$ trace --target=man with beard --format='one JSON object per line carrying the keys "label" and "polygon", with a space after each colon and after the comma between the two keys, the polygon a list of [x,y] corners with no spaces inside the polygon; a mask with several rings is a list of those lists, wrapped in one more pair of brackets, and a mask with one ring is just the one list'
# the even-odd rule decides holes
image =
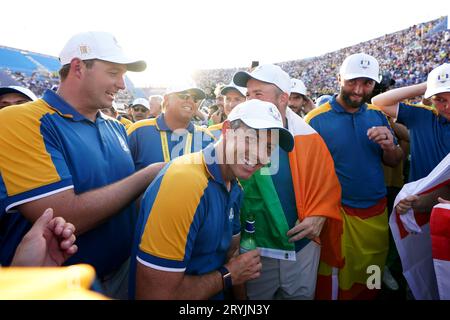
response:
{"label": "man with beard", "polygon": [[[376,295],[376,290],[369,290],[366,283],[369,276],[367,272],[368,266],[377,266],[383,268],[388,250],[388,227],[386,203],[386,191],[382,164],[395,167],[402,158],[403,152],[397,144],[385,115],[377,108],[364,102],[371,96],[375,83],[379,81],[379,64],[375,58],[362,52],[348,56],[343,62],[338,77],[340,92],[329,101],[308,114],[305,120],[323,137],[331,153],[342,189],[342,211],[345,217],[342,245],[342,252],[345,259],[345,266],[338,272],[339,284],[338,299],[370,299]],[[320,269],[318,292],[331,280],[332,270],[323,264]]]}
{"label": "man with beard", "polygon": [[292,78],[291,81],[292,84],[291,91],[289,98],[289,107],[296,113],[303,118],[305,117],[308,112],[315,108],[313,101],[307,96],[307,90],[305,85],[302,80]]}

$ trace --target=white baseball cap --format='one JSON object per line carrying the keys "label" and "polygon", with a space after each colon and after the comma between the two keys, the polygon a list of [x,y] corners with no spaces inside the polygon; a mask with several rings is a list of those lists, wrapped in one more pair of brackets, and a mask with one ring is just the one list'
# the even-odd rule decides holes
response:
{"label": "white baseball cap", "polygon": [[276,85],[279,89],[288,94],[290,94],[291,88],[291,80],[288,74],[279,67],[279,66],[271,64],[267,64],[256,67],[251,73],[244,71],[240,71],[236,73],[233,77],[233,81],[237,86],[247,87],[248,80],[253,79],[264,82]]}
{"label": "white baseball cap", "polygon": [[75,35],[66,43],[59,56],[60,61],[62,65],[69,64],[74,58],[78,58],[82,60],[97,59],[114,63],[126,65],[128,71],[140,72],[146,69],[146,65],[145,61],[130,58],[125,55],[122,49],[119,45],[116,39],[112,34],[105,32],[84,32]]}
{"label": "white baseball cap", "polygon": [[226,95],[226,93],[232,90],[238,91],[243,97],[246,97],[247,89],[244,87],[237,86],[232,80],[230,83],[222,88],[221,93],[222,95]]}
{"label": "white baseball cap", "polygon": [[0,90],[0,96],[5,94],[12,93],[16,93],[24,95],[32,101],[34,101],[38,99],[34,93],[29,89],[24,87],[18,86],[7,86],[5,87],[1,87]]}
{"label": "white baseball cap", "polygon": [[357,78],[368,78],[380,83],[379,67],[379,63],[374,57],[364,53],[357,53],[346,57],[342,64],[340,68],[340,73],[341,77],[345,80],[349,80]]}
{"label": "white baseball cap", "polygon": [[188,93],[194,96],[199,100],[205,99],[206,95],[203,91],[196,86],[195,83],[191,82],[181,82],[183,83],[178,83],[168,87],[165,93],[166,95],[176,93]]}
{"label": "white baseball cap", "polygon": [[450,92],[450,63],[445,63],[433,69],[428,75],[427,82],[427,87],[426,91],[424,95],[425,98],[429,98],[437,94],[445,92]]}
{"label": "white baseball cap", "polygon": [[132,107],[137,105],[141,105],[145,107],[146,109],[150,110],[150,108],[149,101],[147,99],[143,98],[136,98],[132,103]]}
{"label": "white baseball cap", "polygon": [[292,78],[291,81],[292,85],[291,89],[291,93],[296,93],[304,95],[306,95],[307,90],[305,85],[303,81],[299,79]]}
{"label": "white baseball cap", "polygon": [[286,152],[290,152],[293,148],[294,144],[294,139],[292,135],[288,130],[284,128],[280,112],[274,104],[256,99],[252,99],[239,104],[231,111],[227,118],[230,122],[236,120],[240,120],[245,123],[249,127],[255,129],[279,129],[280,137],[280,147],[284,149]]}

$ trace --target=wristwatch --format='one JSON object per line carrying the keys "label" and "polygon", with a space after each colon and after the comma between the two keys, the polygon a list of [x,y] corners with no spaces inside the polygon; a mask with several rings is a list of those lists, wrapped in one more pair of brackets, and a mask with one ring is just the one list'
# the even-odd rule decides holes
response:
{"label": "wristwatch", "polygon": [[218,270],[221,274],[222,275],[222,279],[223,289],[224,291],[231,288],[232,286],[232,279],[231,274],[228,269],[225,266],[221,266]]}

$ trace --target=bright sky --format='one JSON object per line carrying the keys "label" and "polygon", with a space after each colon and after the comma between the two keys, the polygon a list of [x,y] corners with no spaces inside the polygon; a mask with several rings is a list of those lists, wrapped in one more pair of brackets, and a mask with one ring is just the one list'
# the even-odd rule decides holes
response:
{"label": "bright sky", "polygon": [[409,27],[415,24],[435,19],[450,13],[450,1],[446,0],[340,0],[190,0],[80,0],[74,1],[52,0],[2,0],[2,15],[0,19],[0,45],[24,49],[57,56],[68,39],[75,33],[92,30],[112,32],[128,54],[147,60],[148,68],[144,73],[131,73],[127,74],[137,86],[166,85],[172,81],[187,77],[195,69],[247,67],[252,60],[259,60],[262,64],[316,56]]}

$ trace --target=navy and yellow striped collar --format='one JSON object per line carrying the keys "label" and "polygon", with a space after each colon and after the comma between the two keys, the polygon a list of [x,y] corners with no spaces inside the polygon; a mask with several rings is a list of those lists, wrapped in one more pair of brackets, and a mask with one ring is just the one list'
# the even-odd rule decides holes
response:
{"label": "navy and yellow striped collar", "polygon": [[[75,121],[82,121],[84,120],[91,121],[81,114],[72,106],[68,103],[60,96],[52,90],[46,90],[42,98],[50,107],[54,109],[63,116],[73,119]],[[97,118],[100,113],[98,111]]]}
{"label": "navy and yellow striped collar", "polygon": [[[164,118],[164,113],[162,113],[156,118],[157,128],[160,131],[172,131],[167,125]],[[192,122],[191,121],[186,129],[191,133],[194,133],[195,128]]]}
{"label": "navy and yellow striped collar", "polygon": [[[337,101],[336,99],[337,95],[334,95],[330,101],[329,102],[333,110],[338,113],[348,113]],[[362,103],[358,111],[353,114],[356,114],[361,113],[366,111],[367,109],[367,105],[365,102],[363,105]]]}

